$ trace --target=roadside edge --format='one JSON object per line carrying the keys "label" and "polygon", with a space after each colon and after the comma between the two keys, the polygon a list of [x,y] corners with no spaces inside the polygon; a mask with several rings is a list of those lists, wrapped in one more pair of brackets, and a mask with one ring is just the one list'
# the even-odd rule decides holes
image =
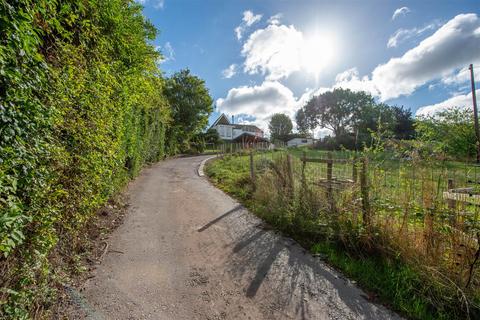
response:
{"label": "roadside edge", "polygon": [[199,166],[198,165],[197,172],[198,176],[203,177],[205,176],[204,169],[204,165],[205,167],[206,162],[212,159],[217,157],[216,155],[207,158],[203,160],[202,161]]}

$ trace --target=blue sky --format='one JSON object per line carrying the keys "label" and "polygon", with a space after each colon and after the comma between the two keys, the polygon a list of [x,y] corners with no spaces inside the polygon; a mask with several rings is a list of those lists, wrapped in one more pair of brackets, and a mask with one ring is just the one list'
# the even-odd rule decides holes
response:
{"label": "blue sky", "polygon": [[[264,128],[270,115],[276,112],[286,113],[292,117],[309,97],[335,87],[343,87],[355,90],[366,90],[378,99],[389,104],[403,105],[418,114],[433,113],[452,104],[469,107],[468,63],[480,66],[480,1],[474,1],[304,1],[260,0],[256,1],[198,0],[136,0],[144,5],[144,14],[160,31],[155,43],[166,58],[160,66],[167,75],[186,67],[205,80],[216,103],[217,111],[211,116],[212,121],[221,112],[236,116],[237,121],[252,122]],[[475,69],[480,79],[480,68]]]}

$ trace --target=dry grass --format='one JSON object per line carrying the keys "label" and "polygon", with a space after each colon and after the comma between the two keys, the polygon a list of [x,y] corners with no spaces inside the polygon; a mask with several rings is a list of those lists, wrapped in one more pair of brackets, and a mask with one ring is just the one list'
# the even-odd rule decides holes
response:
{"label": "dry grass", "polygon": [[[467,175],[460,178],[458,173],[452,172],[452,164],[429,162],[413,159],[403,163],[371,160],[368,165],[368,185],[369,223],[366,223],[363,209],[364,201],[359,183],[352,183],[353,166],[349,164],[334,165],[333,175],[338,183],[334,184],[332,197],[327,191],[325,164],[309,163],[304,167],[299,157],[294,157],[289,162],[285,152],[259,154],[255,156],[256,179],[254,192],[247,197],[257,214],[279,229],[307,243],[333,243],[347,253],[347,257],[339,258],[338,252],[329,256],[342,268],[356,267],[346,273],[370,278],[365,285],[381,292],[396,309],[414,318],[429,319],[474,319],[480,316],[480,277],[477,273],[478,269],[479,241],[478,206],[458,201],[453,204],[442,197],[449,177],[456,176],[457,186],[465,187],[468,181],[478,182]],[[380,265],[385,266],[386,277],[372,278],[358,271],[363,268],[356,264],[357,259],[364,262],[379,259]],[[234,161],[240,166],[248,166],[248,156],[231,158],[222,162]],[[388,272],[394,274],[406,274],[405,281],[388,279]],[[389,267],[393,260],[398,266],[398,273]],[[243,180],[248,176],[248,168],[243,174]],[[385,281],[395,282],[395,286],[389,286]]]}

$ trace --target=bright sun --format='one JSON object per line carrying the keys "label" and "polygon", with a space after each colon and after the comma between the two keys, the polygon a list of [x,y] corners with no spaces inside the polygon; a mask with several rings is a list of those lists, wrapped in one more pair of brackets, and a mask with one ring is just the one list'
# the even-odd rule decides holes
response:
{"label": "bright sun", "polygon": [[326,33],[316,33],[305,38],[305,43],[304,47],[302,51],[302,65],[304,69],[308,72],[314,74],[318,78],[320,72],[324,70],[333,61],[335,53],[335,43],[334,39],[330,34]]}

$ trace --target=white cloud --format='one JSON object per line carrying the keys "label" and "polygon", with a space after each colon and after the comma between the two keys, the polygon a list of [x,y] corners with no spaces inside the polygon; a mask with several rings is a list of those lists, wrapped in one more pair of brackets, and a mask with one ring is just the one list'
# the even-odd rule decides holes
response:
{"label": "white cloud", "polygon": [[243,33],[245,32],[247,28],[251,26],[257,22],[261,20],[262,16],[261,14],[254,14],[251,10],[247,10],[243,12],[243,16],[241,24],[237,27],[234,29],[237,39],[239,40],[243,37]]}
{"label": "white cloud", "polygon": [[261,120],[266,119],[274,113],[282,112],[291,115],[295,112],[297,106],[297,102],[291,90],[277,81],[264,81],[261,85],[251,86],[242,86],[237,88],[233,88],[229,90],[225,98],[217,99],[216,103],[219,111],[230,115],[245,114],[252,115]]}
{"label": "white cloud", "polygon": [[164,63],[170,61],[175,60],[175,56],[174,58],[175,53],[173,48],[170,42],[166,42],[164,46],[157,46],[156,49],[157,51],[161,52],[162,56],[158,62],[160,63]]}
{"label": "white cloud", "polygon": [[366,76],[360,78],[357,68],[351,68],[337,75],[335,81],[333,88],[342,88],[349,89],[353,91],[364,91],[369,93],[373,96],[379,96],[380,94],[374,83]]}
{"label": "white cloud", "polygon": [[277,81],[264,81],[261,85],[245,86],[230,89],[226,97],[217,99],[216,103],[218,111],[230,115],[235,115],[240,121],[243,115],[248,115],[253,116],[255,120],[243,121],[245,123],[251,123],[256,125],[265,130],[268,128],[268,122],[272,114],[277,113],[285,113],[293,119],[296,112],[300,106],[299,101],[294,96],[293,92],[288,88]]}
{"label": "white cloud", "polygon": [[261,74],[266,75],[267,80],[277,80],[288,76],[294,72],[300,70],[301,66],[299,49],[303,46],[303,36],[301,32],[296,30],[294,26],[276,25],[270,25],[264,29],[257,30],[251,35],[244,45],[242,51],[242,55],[245,56],[244,71],[250,74]]}
{"label": "white cloud", "polygon": [[443,77],[441,81],[446,85],[458,85],[463,84],[469,81],[470,79],[470,72],[468,67],[464,67],[459,70],[447,75]]}
{"label": "white cloud", "polygon": [[222,75],[223,77],[228,79],[233,77],[236,74],[237,70],[237,65],[235,64],[231,64],[229,67],[223,70],[222,71]]}
{"label": "white cloud", "polygon": [[243,72],[250,74],[259,74],[265,76],[266,80],[279,80],[285,78],[298,71],[304,71],[318,77],[325,68],[329,66],[329,62],[334,58],[336,43],[335,38],[328,33],[313,33],[305,36],[302,31],[296,29],[294,25],[281,25],[279,19],[280,13],[269,19],[270,24],[263,28],[258,29],[250,35],[243,45],[241,55],[245,58]]}
{"label": "white cloud", "polygon": [[[473,104],[471,92],[470,93],[457,95],[446,100],[442,102],[435,104],[424,106],[420,108],[416,111],[416,116],[422,116],[433,115],[441,111],[453,108],[473,108],[472,106]],[[479,96],[480,94],[480,89],[476,89],[476,95]]]}
{"label": "white cloud", "polygon": [[400,7],[402,8],[397,8],[394,12],[392,16],[392,20],[394,20],[399,17],[402,16],[406,15],[408,13],[412,11],[407,7]]}
{"label": "white cloud", "polygon": [[[342,87],[354,90],[364,90],[379,98],[383,101],[396,98],[402,95],[410,95],[418,88],[434,80],[441,79],[443,83],[448,85],[464,83],[468,79],[465,68],[468,64],[480,62],[480,57],[478,53],[480,49],[480,32],[476,32],[480,27],[480,20],[476,14],[462,14],[455,17],[443,25],[432,35],[423,40],[415,47],[407,51],[403,56],[390,59],[387,63],[377,66],[373,71],[371,76],[358,77],[358,71],[354,68],[338,75],[334,87]],[[427,27],[417,30],[421,31]]]}
{"label": "white cloud", "polygon": [[387,43],[387,47],[390,48],[395,47],[402,42],[403,42],[409,39],[420,35],[425,32],[429,30],[432,30],[439,25],[435,24],[437,23],[431,23],[422,28],[400,29],[399,29],[391,36],[390,37]]}
{"label": "white cloud", "polygon": [[262,17],[262,15],[260,14],[256,14],[256,15],[251,11],[248,10],[243,13],[243,22],[245,22],[246,26],[250,26],[259,21]]}
{"label": "white cloud", "polygon": [[280,24],[280,20],[283,16],[283,14],[281,13],[277,13],[279,14],[276,14],[270,17],[267,22],[268,22],[268,24],[278,25]]}
{"label": "white cloud", "polygon": [[408,51],[402,57],[390,59],[387,63],[377,66],[372,73],[372,81],[380,92],[382,100],[386,100],[404,95],[409,95],[419,87],[430,81],[441,78],[466,65],[480,61],[480,33],[476,31],[480,26],[480,20],[477,15],[472,13],[458,15],[439,28],[434,34],[420,42],[418,46]]}

